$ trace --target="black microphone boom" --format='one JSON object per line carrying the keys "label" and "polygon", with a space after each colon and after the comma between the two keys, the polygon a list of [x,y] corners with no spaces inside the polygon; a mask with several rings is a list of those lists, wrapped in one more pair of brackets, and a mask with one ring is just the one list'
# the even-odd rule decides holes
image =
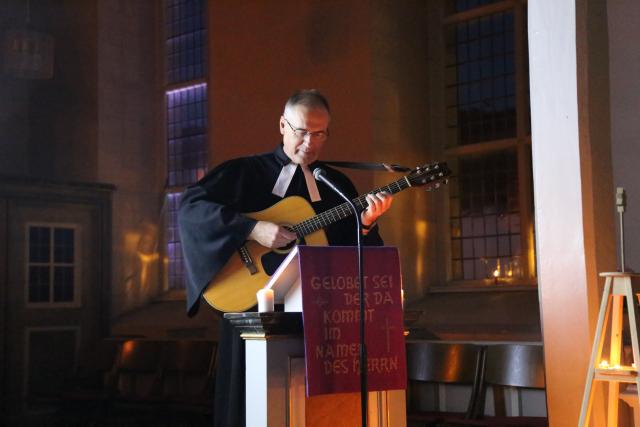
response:
{"label": "black microphone boom", "polygon": [[[328,186],[335,192],[344,199],[351,203],[351,200],[334,184],[327,178],[327,175],[325,170],[321,168],[314,168],[313,175],[316,180],[324,183]],[[353,213],[357,216],[357,212]]]}
{"label": "black microphone boom", "polygon": [[[321,168],[314,168],[313,175],[316,180],[324,183],[328,186],[335,192],[344,199],[351,205],[353,205],[354,213],[355,216],[358,217],[358,213],[349,197],[348,197],[334,184],[327,178],[327,175],[325,170]],[[355,219],[358,221],[358,218]]]}
{"label": "black microphone boom", "polygon": [[360,346],[360,381],[361,389],[360,393],[361,401],[361,415],[362,427],[367,427],[368,408],[367,364],[367,354],[365,336],[365,324],[364,320],[365,306],[364,279],[364,271],[363,253],[361,239],[361,231],[362,227],[360,215],[353,201],[341,191],[327,178],[325,170],[321,168],[314,168],[313,175],[317,181],[321,181],[329,187],[346,201],[353,212],[356,220],[358,272],[359,282],[359,324]]}

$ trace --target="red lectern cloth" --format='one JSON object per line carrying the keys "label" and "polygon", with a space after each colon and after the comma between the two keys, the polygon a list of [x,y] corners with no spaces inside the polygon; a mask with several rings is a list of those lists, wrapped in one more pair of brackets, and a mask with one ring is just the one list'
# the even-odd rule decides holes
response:
{"label": "red lectern cloth", "polygon": [[[299,257],[301,280],[307,380],[306,385],[307,396],[360,391],[359,354],[359,285],[356,247],[325,247],[299,246]],[[368,391],[406,389],[406,366],[401,293],[401,280],[398,250],[393,247],[365,247],[364,251],[365,313],[365,333],[368,356],[367,371]]]}

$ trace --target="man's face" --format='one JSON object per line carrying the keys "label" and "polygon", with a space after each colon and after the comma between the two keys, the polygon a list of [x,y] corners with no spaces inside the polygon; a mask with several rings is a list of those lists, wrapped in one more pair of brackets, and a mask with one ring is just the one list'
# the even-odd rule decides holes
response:
{"label": "man's face", "polygon": [[[284,151],[293,163],[307,165],[317,160],[321,150],[326,140],[326,132],[328,132],[330,117],[326,110],[319,108],[310,109],[300,105],[288,110],[280,119],[280,131],[283,136]],[[300,136],[306,132],[306,135]]]}

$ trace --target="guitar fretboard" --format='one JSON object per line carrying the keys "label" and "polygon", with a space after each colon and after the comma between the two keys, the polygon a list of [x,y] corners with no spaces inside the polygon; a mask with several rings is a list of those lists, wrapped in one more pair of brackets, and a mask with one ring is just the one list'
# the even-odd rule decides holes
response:
{"label": "guitar fretboard", "polygon": [[[296,233],[299,238],[320,230],[340,220],[353,215],[353,212],[347,202],[344,203],[315,216],[299,223],[290,228]],[[388,193],[395,194],[412,186],[406,176],[394,182],[362,195],[352,200],[359,212],[367,208],[366,195],[383,191]]]}

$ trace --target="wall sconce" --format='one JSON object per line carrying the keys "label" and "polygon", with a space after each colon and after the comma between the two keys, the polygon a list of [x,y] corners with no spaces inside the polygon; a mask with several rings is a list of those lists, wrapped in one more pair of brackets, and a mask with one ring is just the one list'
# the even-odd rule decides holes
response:
{"label": "wall sconce", "polygon": [[7,74],[17,78],[32,79],[49,79],[53,77],[54,67],[54,39],[51,35],[41,32],[36,31],[31,28],[31,13],[30,0],[26,0],[23,4],[25,7],[25,22],[23,27],[11,29],[5,32],[2,42],[2,51],[0,54],[4,60],[4,70]]}

